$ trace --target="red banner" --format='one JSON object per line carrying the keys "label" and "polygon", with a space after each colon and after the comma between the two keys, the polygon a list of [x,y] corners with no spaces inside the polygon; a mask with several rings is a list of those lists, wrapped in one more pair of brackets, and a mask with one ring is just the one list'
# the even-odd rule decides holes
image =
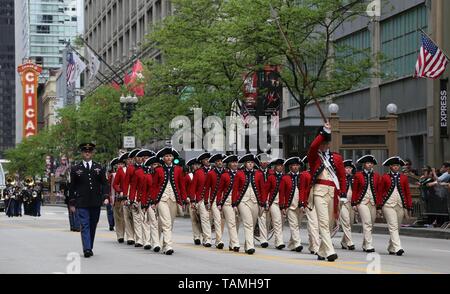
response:
{"label": "red banner", "polygon": [[18,67],[18,73],[21,75],[21,79],[23,91],[23,118],[24,120],[23,125],[24,127],[23,132],[23,136],[26,138],[37,134],[37,114],[38,116],[37,107],[37,100],[38,80],[39,76],[42,71],[42,67],[33,63],[30,59],[23,64]]}

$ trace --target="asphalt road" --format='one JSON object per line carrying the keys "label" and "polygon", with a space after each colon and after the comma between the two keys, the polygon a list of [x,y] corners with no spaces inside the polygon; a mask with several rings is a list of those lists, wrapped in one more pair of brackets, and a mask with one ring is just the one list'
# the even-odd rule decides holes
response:
{"label": "asphalt road", "polygon": [[[446,240],[409,237],[401,237],[406,254],[401,257],[389,256],[386,251],[388,235],[374,235],[375,247],[380,254],[368,255],[361,250],[362,238],[361,234],[353,234],[357,250],[353,252],[337,249],[339,259],[333,263],[318,260],[308,252],[296,253],[287,250],[279,251],[273,248],[265,249],[257,247],[255,255],[249,256],[242,252],[234,253],[224,250],[195,246],[192,241],[190,221],[186,218],[177,218],[174,227],[175,255],[167,256],[116,242],[115,233],[109,231],[104,210],[98,227],[94,250],[95,256],[89,259],[77,257],[82,253],[80,233],[70,233],[66,209],[61,207],[43,207],[42,218],[25,217],[8,219],[2,212],[0,216],[0,273],[42,273],[42,274],[79,272],[83,274],[109,273],[186,274],[214,273],[241,274],[328,274],[354,273],[358,274],[373,273],[399,274],[414,273],[420,274],[441,273],[450,273],[450,241]],[[341,232],[332,240],[338,248]],[[286,242],[289,238],[288,227],[284,227],[284,238]],[[307,241],[306,230],[301,230],[302,239]],[[242,226],[240,232],[241,244],[243,241]],[[225,229],[225,240],[227,240],[227,233]]]}

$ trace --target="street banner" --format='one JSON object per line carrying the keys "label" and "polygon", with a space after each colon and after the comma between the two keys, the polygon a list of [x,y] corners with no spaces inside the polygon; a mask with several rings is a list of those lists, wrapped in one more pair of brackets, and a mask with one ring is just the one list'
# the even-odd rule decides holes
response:
{"label": "street banner", "polygon": [[278,116],[282,99],[283,88],[282,85],[280,73],[280,66],[266,65],[264,69],[264,79],[263,88],[265,89],[263,109],[264,109],[264,115],[269,116]]}
{"label": "street banner", "polygon": [[18,73],[20,73],[23,92],[23,120],[24,118],[23,127],[23,134],[25,138],[32,136],[37,134],[37,117],[38,113],[37,108],[37,98],[38,80],[39,76],[42,71],[42,67],[34,63],[30,60],[27,60],[26,62],[18,67]]}
{"label": "street banner", "polygon": [[244,104],[246,109],[250,115],[255,115],[258,96],[258,80],[257,73],[255,72],[253,73],[249,73],[244,75],[243,78],[244,81],[243,86]]}
{"label": "street banner", "polygon": [[440,80],[440,94],[439,92],[440,98],[440,137],[443,138],[448,138],[448,94],[447,87],[448,79],[444,79],[446,80]]}

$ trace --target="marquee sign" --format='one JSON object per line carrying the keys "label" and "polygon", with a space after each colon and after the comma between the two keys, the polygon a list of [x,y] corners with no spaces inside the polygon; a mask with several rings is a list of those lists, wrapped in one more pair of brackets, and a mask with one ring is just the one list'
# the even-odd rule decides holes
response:
{"label": "marquee sign", "polygon": [[42,71],[42,67],[34,63],[30,60],[28,60],[18,67],[18,72],[21,76],[22,87],[23,91],[23,116],[24,120],[23,125],[24,127],[23,132],[23,136],[26,138],[37,134],[37,100],[38,80],[39,76]]}

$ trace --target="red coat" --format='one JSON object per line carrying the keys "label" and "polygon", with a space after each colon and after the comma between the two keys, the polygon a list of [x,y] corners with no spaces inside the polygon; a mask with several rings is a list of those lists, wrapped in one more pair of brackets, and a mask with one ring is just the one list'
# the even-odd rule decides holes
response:
{"label": "red coat", "polygon": [[135,166],[131,164],[127,166],[127,168],[125,178],[125,183],[126,185],[124,191],[124,196],[125,194],[128,198],[131,191],[131,184],[134,174],[135,170]]}
{"label": "red coat", "polygon": [[[163,194],[166,185],[170,185],[170,181],[169,176],[165,169],[162,167],[157,167],[154,172],[152,179],[153,184],[154,188],[151,197],[152,204],[158,204]],[[183,171],[180,166],[174,165],[173,176],[172,180],[175,186],[174,191],[176,199],[178,204],[183,205],[186,200],[186,193],[185,189]]]}
{"label": "red coat", "polygon": [[[294,196],[295,188],[293,185],[293,181],[292,174],[289,173],[283,176],[280,183],[279,192],[279,204],[282,209],[288,209],[292,203]],[[298,187],[299,193],[299,207],[306,207],[308,203],[309,193],[311,185],[311,176],[307,171],[299,173]]]}
{"label": "red coat", "polygon": [[142,192],[141,193],[141,199],[140,197],[141,203],[142,203],[145,205],[150,202],[152,192],[154,188],[152,177],[153,176],[149,173],[145,173],[143,177],[143,181],[141,182],[141,186],[140,188]]}
{"label": "red coat", "polygon": [[359,205],[363,199],[368,188],[369,184],[368,180],[371,181],[372,191],[375,203],[377,198],[381,195],[381,177],[378,173],[374,172],[370,180],[367,177],[364,171],[360,171],[355,174],[353,178],[352,191],[352,206]]}
{"label": "red coat", "polygon": [[[319,156],[319,148],[320,146],[330,134],[328,134],[322,129],[319,135],[315,139],[312,143],[308,151],[307,157],[310,168],[311,180],[311,185],[316,185],[317,179],[324,169],[324,165],[321,160]],[[345,170],[343,162],[342,156],[337,153],[331,152],[330,159],[330,163],[335,171],[340,185],[340,190],[336,189],[334,197],[334,212],[336,219],[339,212],[339,198],[345,192],[346,186],[346,179]]]}
{"label": "red coat", "polygon": [[190,186],[189,196],[192,200],[194,198],[196,203],[202,200],[207,201],[206,196],[205,198],[206,192],[206,185],[207,175],[204,169],[200,168],[195,171],[194,174],[192,182]]}
{"label": "red coat", "polygon": [[233,179],[231,175],[232,175],[231,171],[226,171],[221,175],[220,179],[219,186],[216,198],[216,204],[222,206],[223,206],[226,201],[228,197],[232,197],[232,193],[234,184],[234,176]]}
{"label": "red coat", "polygon": [[[246,175],[243,170],[239,170],[236,174],[232,194],[232,198],[233,206],[236,207],[241,201],[245,191],[243,191],[246,186],[252,184],[247,182]],[[254,170],[254,178],[253,183],[256,196],[260,206],[265,207],[264,199],[265,191],[265,187],[264,178],[262,172],[258,170]]]}
{"label": "red coat", "polygon": [[143,168],[141,167],[135,167],[135,169],[133,175],[131,179],[130,192],[128,196],[129,196],[130,201],[134,201],[139,202],[142,195],[142,184],[144,180],[145,173]]}
{"label": "red coat", "polygon": [[127,188],[129,184],[127,180],[128,180],[125,173],[123,168],[118,168],[118,169],[114,178],[113,187],[117,193],[119,193],[123,192],[125,196],[126,194]]}
{"label": "red coat", "polygon": [[276,196],[279,191],[281,180],[284,175],[282,172],[280,179],[278,180],[277,174],[274,172],[270,175],[269,176],[267,182],[266,180],[266,185],[265,192],[266,190],[264,202],[268,202],[268,203],[269,208],[272,204]]}
{"label": "red coat", "polygon": [[225,171],[225,169],[223,169],[221,173],[216,169],[212,169],[207,173],[206,186],[205,201],[211,203],[216,199],[217,194],[219,186],[219,184],[221,176]]}
{"label": "red coat", "polygon": [[194,198],[190,198],[190,192],[189,194],[191,183],[192,185],[191,173],[189,173],[184,175],[184,181],[185,191],[189,192],[188,193],[188,195],[187,195],[190,199],[191,202],[194,202],[195,200]]}
{"label": "red coat", "polygon": [[[389,172],[388,174],[384,174],[381,178],[381,192],[377,198],[377,207],[381,208],[387,201],[392,194],[394,190],[394,186],[393,177]],[[400,184],[398,188],[397,188],[400,195],[403,203],[403,207],[411,211],[413,207],[408,178],[404,174],[400,174]]]}

